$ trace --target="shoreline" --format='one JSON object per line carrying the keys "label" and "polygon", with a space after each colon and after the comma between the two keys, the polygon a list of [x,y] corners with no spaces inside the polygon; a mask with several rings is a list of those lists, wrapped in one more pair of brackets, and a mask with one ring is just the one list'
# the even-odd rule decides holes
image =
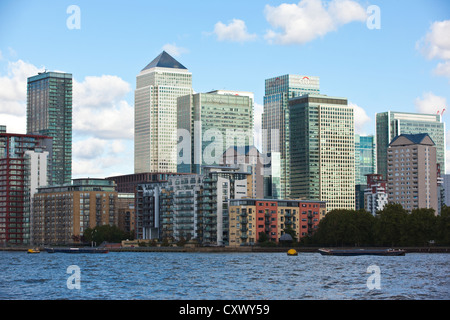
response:
{"label": "shoreline", "polygon": [[[191,253],[281,253],[286,252],[290,249],[294,249],[300,253],[316,253],[320,247],[260,247],[256,246],[242,247],[129,247],[110,247],[106,246],[105,248],[110,252],[168,252]],[[406,251],[406,253],[450,253],[450,247],[395,247],[395,249],[402,249]],[[323,247],[330,249],[387,249],[391,247]],[[19,251],[26,252],[28,249],[36,247],[1,247],[0,251]],[[45,247],[40,247],[40,251],[45,251]]]}

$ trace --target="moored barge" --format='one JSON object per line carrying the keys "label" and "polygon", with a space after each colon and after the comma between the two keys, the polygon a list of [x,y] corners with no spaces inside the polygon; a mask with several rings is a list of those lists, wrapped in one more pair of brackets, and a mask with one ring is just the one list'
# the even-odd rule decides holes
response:
{"label": "moored barge", "polygon": [[108,253],[108,249],[104,248],[91,248],[87,247],[89,248],[45,248],[46,253]]}
{"label": "moored barge", "polygon": [[318,249],[319,253],[323,255],[346,256],[372,255],[387,256],[404,256],[407,251],[400,249]]}

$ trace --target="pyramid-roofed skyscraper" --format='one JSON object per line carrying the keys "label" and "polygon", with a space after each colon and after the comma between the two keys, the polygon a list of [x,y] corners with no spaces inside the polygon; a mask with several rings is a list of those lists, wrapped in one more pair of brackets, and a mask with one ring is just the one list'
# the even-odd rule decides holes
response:
{"label": "pyramid-roofed skyscraper", "polygon": [[175,59],[166,52],[164,51],[159,55],[145,67],[142,71],[153,68],[157,67],[162,68],[183,69],[188,69],[185,67]]}
{"label": "pyramid-roofed skyscraper", "polygon": [[177,172],[177,97],[192,94],[192,74],[180,63],[165,51],[164,51],[138,73],[136,80],[135,101],[135,173],[154,172]]}

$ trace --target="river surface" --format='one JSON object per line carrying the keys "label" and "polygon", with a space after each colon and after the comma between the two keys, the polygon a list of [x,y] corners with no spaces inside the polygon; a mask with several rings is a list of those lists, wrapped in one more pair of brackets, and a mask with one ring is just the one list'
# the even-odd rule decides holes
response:
{"label": "river surface", "polygon": [[54,300],[58,299],[81,300],[267,300],[411,300],[450,300],[450,254],[411,253],[397,257],[375,256],[355,256],[351,257],[322,256],[318,253],[300,253],[296,256],[289,256],[285,253],[205,253],[137,252],[111,252],[107,254],[77,254],[51,253],[28,254],[24,252],[0,252],[0,300]]}

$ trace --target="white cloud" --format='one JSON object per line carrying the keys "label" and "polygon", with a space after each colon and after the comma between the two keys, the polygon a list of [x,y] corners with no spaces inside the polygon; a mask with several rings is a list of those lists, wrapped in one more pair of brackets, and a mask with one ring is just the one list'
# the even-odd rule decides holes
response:
{"label": "white cloud", "polygon": [[40,70],[35,66],[21,60],[14,62],[8,62],[7,75],[1,76],[0,79],[0,115],[11,115],[25,118],[26,114],[27,79],[29,77],[37,74]]}
{"label": "white cloud", "polygon": [[85,140],[79,141],[73,143],[73,154],[74,158],[89,159],[96,158],[103,154],[107,142],[104,140],[92,137]]}
{"label": "white cloud", "polygon": [[[132,140],[134,133],[134,108],[125,100],[127,95],[131,90],[131,86],[119,77],[110,75],[88,76],[81,83],[73,79],[73,171],[74,177],[78,176],[83,177],[94,174],[106,176],[106,172],[118,172],[129,173],[133,168],[132,162],[133,146]],[[45,69],[20,60],[12,62],[8,61],[6,74],[0,74],[0,125],[7,125],[7,133],[26,133],[26,120],[27,78],[36,75]]]}
{"label": "white cloud", "polygon": [[450,78],[450,20],[446,20],[444,21],[437,21],[432,24],[428,33],[421,39],[416,43],[416,48],[428,59],[436,59],[441,61],[434,70],[435,75],[445,76]]}
{"label": "white cloud", "polygon": [[353,107],[354,109],[354,116],[355,130],[355,134],[365,135],[369,134],[368,133],[366,126],[368,124],[371,122],[371,118],[367,115],[366,111],[361,107],[351,102],[349,102],[349,106]]}
{"label": "white cloud", "polygon": [[175,57],[180,57],[181,55],[189,52],[189,50],[185,48],[177,46],[174,42],[173,44],[165,44],[162,49],[171,55]]}
{"label": "white cloud", "polygon": [[257,34],[249,34],[244,20],[234,19],[227,25],[220,21],[215,24],[214,31],[219,41],[225,41],[242,42],[254,40],[257,38]]}
{"label": "white cloud", "polygon": [[437,67],[434,69],[434,73],[437,75],[449,77],[450,79],[450,60],[442,63],[438,63]]}
{"label": "white cloud", "polygon": [[115,140],[101,139],[94,137],[90,137],[83,140],[79,140],[73,144],[73,174],[74,178],[79,178],[93,176],[100,177],[104,177],[122,174],[129,174],[132,167],[130,169],[130,154],[132,154],[132,147],[130,143],[127,147],[121,140]]}
{"label": "white cloud", "polygon": [[100,76],[86,76],[83,82],[73,81],[73,94],[74,98],[73,103],[74,108],[80,107],[87,108],[110,108],[112,104],[119,102],[127,93],[131,91],[131,86],[119,77],[110,75],[104,75]]}
{"label": "white cloud", "polygon": [[101,138],[108,139],[132,139],[134,134],[134,108],[128,104],[124,97],[131,91],[130,85],[119,77],[115,76],[104,75],[100,77],[87,77],[80,83],[74,80],[73,95],[73,129],[75,133],[91,135]]}
{"label": "white cloud", "polygon": [[416,111],[420,113],[436,114],[439,110],[440,114],[444,109],[447,109],[447,102],[445,97],[436,96],[431,92],[426,92],[423,94],[423,98],[418,97],[415,100]]}
{"label": "white cloud", "polygon": [[273,30],[268,30],[265,36],[266,40],[272,43],[287,44],[303,44],[316,38],[321,37],[330,32],[335,31],[342,25],[355,21],[365,21],[367,17],[366,11],[360,4],[355,1],[349,0],[332,0],[327,6],[322,0],[302,0],[297,4],[288,4],[284,3],[275,8],[266,4],[265,11],[266,19],[274,29],[281,29],[281,33]]}
{"label": "white cloud", "polygon": [[429,59],[437,59],[450,60],[450,20],[443,21],[437,21],[432,24],[429,31],[424,38],[420,40],[417,44],[418,49]]}

